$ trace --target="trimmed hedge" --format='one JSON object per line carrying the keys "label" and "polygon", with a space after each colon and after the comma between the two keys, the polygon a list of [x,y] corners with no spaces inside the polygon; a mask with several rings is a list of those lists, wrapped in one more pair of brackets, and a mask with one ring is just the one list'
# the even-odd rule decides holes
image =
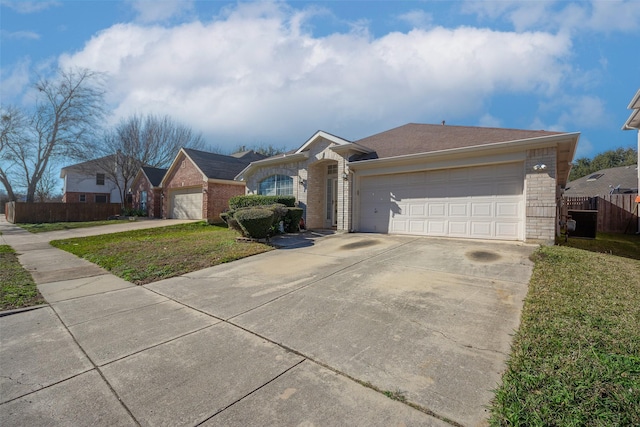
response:
{"label": "trimmed hedge", "polygon": [[256,195],[243,195],[232,197],[229,201],[229,206],[230,210],[236,210],[242,208],[280,204],[289,207],[295,207],[295,196],[290,196],[278,195],[274,196]]}
{"label": "trimmed hedge", "polygon": [[290,233],[294,233],[300,231],[300,221],[303,215],[303,208],[289,207],[285,216],[284,220],[284,224],[285,232]]}
{"label": "trimmed hedge", "polygon": [[255,207],[257,208],[240,209],[233,214],[233,219],[237,221],[244,232],[243,234],[252,238],[260,239],[269,237],[273,226],[274,216],[274,210],[262,208]]}

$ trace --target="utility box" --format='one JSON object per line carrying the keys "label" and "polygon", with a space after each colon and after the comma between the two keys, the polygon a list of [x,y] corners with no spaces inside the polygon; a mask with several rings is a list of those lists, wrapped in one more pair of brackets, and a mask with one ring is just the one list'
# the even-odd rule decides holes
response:
{"label": "utility box", "polygon": [[569,210],[568,214],[575,223],[575,230],[569,233],[569,237],[596,238],[597,226],[597,218],[598,210]]}

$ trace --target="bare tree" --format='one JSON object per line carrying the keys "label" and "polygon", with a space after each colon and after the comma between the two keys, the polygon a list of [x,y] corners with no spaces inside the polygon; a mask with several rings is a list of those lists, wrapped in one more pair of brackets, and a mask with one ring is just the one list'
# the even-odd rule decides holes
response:
{"label": "bare tree", "polygon": [[270,144],[257,144],[248,145],[238,145],[233,152],[242,152],[251,150],[269,157],[284,153],[288,150],[283,146],[279,147],[274,146]]}
{"label": "bare tree", "polygon": [[17,184],[26,188],[26,202],[34,202],[37,187],[53,159],[86,159],[93,150],[89,148],[97,141],[97,135],[104,113],[103,89],[101,75],[86,69],[59,70],[55,79],[40,79],[34,87],[38,90],[35,106],[30,112],[22,112],[14,107],[3,109],[2,118],[2,142],[0,158],[0,180],[11,197]]}
{"label": "bare tree", "polygon": [[110,179],[117,184],[123,201],[126,201],[126,193],[137,173],[142,166],[148,166],[160,168],[168,167],[182,147],[200,149],[205,145],[201,134],[197,134],[189,127],[175,121],[167,115],[160,117],[153,115],[140,116],[135,115],[121,121],[105,138],[102,150],[106,156],[101,168]]}
{"label": "bare tree", "polygon": [[55,196],[55,191],[58,184],[57,177],[50,165],[42,176],[38,183],[36,187],[35,193],[35,197],[34,201],[40,202],[44,202],[51,201]]}
{"label": "bare tree", "polygon": [[10,177],[15,169],[18,158],[16,155],[16,150],[25,145],[25,133],[27,121],[21,111],[13,107],[2,108],[0,114],[0,181],[6,189],[8,200],[16,200],[13,186]]}

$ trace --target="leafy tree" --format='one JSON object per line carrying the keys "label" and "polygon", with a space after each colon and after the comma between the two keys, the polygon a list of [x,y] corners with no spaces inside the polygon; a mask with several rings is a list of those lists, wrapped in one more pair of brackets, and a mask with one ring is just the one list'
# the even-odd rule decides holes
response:
{"label": "leafy tree", "polygon": [[623,166],[634,165],[637,163],[637,151],[633,148],[623,148],[621,147],[614,150],[610,150],[597,155],[592,159],[584,158],[580,158],[575,161],[569,176],[569,181],[572,181],[581,177],[591,174],[600,170],[605,169]]}
{"label": "leafy tree", "polygon": [[205,145],[201,134],[195,132],[189,127],[175,121],[167,115],[160,117],[151,114],[144,116],[135,115],[122,120],[105,137],[102,152],[105,156],[100,166],[103,171],[118,187],[123,201],[126,200],[126,194],[141,166],[148,166],[162,168],[168,167],[182,147],[200,149]]}
{"label": "leafy tree", "polygon": [[45,176],[50,165],[55,159],[86,159],[96,139],[104,113],[104,93],[100,74],[86,69],[59,70],[54,78],[42,78],[35,84],[36,96],[34,107],[25,111],[12,106],[1,107],[0,152],[0,181],[4,186],[10,199],[15,201],[15,188],[20,187],[26,188],[26,202],[33,202],[40,182]]}

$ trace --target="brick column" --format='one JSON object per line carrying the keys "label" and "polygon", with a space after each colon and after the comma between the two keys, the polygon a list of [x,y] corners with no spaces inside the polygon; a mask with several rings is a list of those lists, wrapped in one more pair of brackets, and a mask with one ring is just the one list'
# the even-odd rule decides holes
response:
{"label": "brick column", "polygon": [[[539,241],[545,244],[553,244],[555,240],[556,218],[556,147],[549,147],[540,149],[528,150],[525,165],[526,222],[525,241]],[[546,169],[534,170],[535,165],[545,165]]]}

